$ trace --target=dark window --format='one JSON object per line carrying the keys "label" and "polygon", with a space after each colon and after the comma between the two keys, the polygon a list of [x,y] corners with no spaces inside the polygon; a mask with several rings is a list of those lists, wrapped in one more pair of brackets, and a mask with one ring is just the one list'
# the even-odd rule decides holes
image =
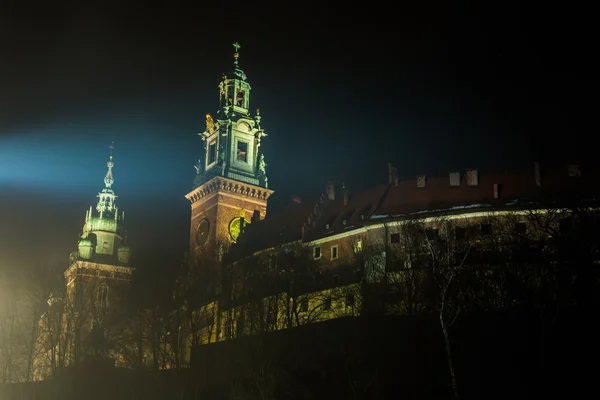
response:
{"label": "dark window", "polygon": [[321,256],[321,248],[319,247],[315,247],[313,250],[313,258],[315,259],[319,259]]}
{"label": "dark window", "polygon": [[527,232],[527,227],[526,223],[522,222],[520,222],[515,224],[515,233],[520,234],[526,234]]}
{"label": "dark window", "polygon": [[331,297],[326,297],[323,302],[323,309],[326,310],[330,310],[331,308]]}
{"label": "dark window", "polygon": [[267,324],[272,325],[276,324],[277,314],[276,310],[269,310],[267,314]]}
{"label": "dark window", "polygon": [[335,245],[331,247],[331,259],[334,260],[338,258],[338,247],[339,246]]}
{"label": "dark window", "polygon": [[400,243],[400,234],[398,233],[393,233],[395,234],[391,234],[390,239],[391,239],[391,243]]}
{"label": "dark window", "polygon": [[215,162],[216,160],[216,142],[214,142],[209,145],[208,164],[209,165]]}
{"label": "dark window", "polygon": [[247,142],[239,141],[237,143],[237,160],[247,162],[247,158],[248,144]]}
{"label": "dark window", "polygon": [[464,240],[466,236],[466,229],[463,227],[455,227],[455,236],[456,240]]}
{"label": "dark window", "polygon": [[345,305],[348,307],[350,307],[354,306],[354,295],[352,294],[347,294],[345,300]]}
{"label": "dark window", "polygon": [[481,233],[484,235],[491,235],[492,233],[492,225],[487,223],[483,224],[481,224]]}
{"label": "dark window", "polygon": [[427,228],[425,232],[426,236],[429,240],[433,240],[433,239],[437,238],[438,234],[438,230],[433,228]]}
{"label": "dark window", "polygon": [[236,99],[236,105],[242,107],[244,106],[244,100],[245,92],[242,90],[238,89]]}
{"label": "dark window", "polygon": [[305,298],[301,300],[300,305],[300,311],[303,312],[308,312],[309,306],[309,302],[307,298]]}

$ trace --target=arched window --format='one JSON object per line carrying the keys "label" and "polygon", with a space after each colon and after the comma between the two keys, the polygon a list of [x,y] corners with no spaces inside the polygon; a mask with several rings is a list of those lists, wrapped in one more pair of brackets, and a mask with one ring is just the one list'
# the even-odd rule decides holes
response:
{"label": "arched window", "polygon": [[105,309],[108,305],[108,291],[109,287],[105,284],[101,284],[98,290],[97,301],[100,307]]}

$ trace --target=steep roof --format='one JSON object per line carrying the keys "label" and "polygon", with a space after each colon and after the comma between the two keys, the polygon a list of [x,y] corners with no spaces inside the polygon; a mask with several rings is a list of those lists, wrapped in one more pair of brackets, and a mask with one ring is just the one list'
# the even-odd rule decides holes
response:
{"label": "steep roof", "polygon": [[465,174],[461,174],[460,186],[451,187],[449,176],[427,178],[424,187],[418,187],[415,179],[380,185],[348,195],[348,200],[345,205],[344,192],[337,192],[334,200],[327,200],[327,194],[315,201],[296,204],[285,210],[249,225],[231,250],[239,256],[251,254],[257,251],[300,240],[310,241],[334,235],[384,220],[422,214],[460,212],[470,210],[511,207],[534,202],[549,202],[574,197],[578,199],[600,199],[599,169],[581,169],[581,176],[570,177],[566,166],[558,167],[545,167],[540,170],[540,187],[533,168],[527,171],[477,172],[477,185],[469,186]]}

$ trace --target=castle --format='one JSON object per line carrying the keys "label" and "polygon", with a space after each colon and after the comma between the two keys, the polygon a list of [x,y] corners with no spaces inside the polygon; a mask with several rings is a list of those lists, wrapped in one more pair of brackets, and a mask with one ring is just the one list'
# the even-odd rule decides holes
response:
{"label": "castle", "polygon": [[[574,165],[554,167],[534,163],[528,171],[481,173],[474,169],[452,172],[444,178],[420,176],[413,180],[399,181],[396,168],[389,164],[389,182],[354,193],[328,182],[322,195],[312,202],[296,198],[289,209],[267,217],[267,201],[274,191],[269,187],[265,157],[260,148],[261,142],[267,135],[262,127],[260,111],[250,112],[251,87],[246,75],[239,65],[239,46],[236,42],[232,69],[223,75],[219,86],[219,108],[214,116],[206,114],[206,130],[200,134],[204,147],[204,153],[195,166],[197,172],[191,192],[186,195],[191,204],[191,215],[188,268],[178,281],[183,292],[194,286],[194,301],[181,302],[182,317],[177,319],[177,331],[165,330],[162,335],[178,336],[163,347],[172,354],[168,361],[156,361],[157,353],[147,356],[165,368],[189,364],[193,348],[210,343],[343,317],[355,317],[370,313],[408,313],[419,304],[406,300],[404,279],[415,265],[427,257],[455,269],[476,254],[478,262],[489,255],[484,249],[487,238],[513,238],[522,235],[545,235],[538,219],[572,201],[582,202],[598,198],[597,171]],[[103,348],[109,336],[107,318],[118,313],[118,300],[136,271],[129,265],[129,254],[124,227],[124,213],[118,210],[113,185],[112,154],[97,206],[87,212],[78,251],[71,254],[71,264],[65,273],[67,287],[60,318],[60,336],[46,351],[60,353],[60,365],[70,365],[100,349],[123,365],[128,365],[120,350]],[[39,378],[50,375],[48,363],[38,362]],[[546,223],[558,227],[566,219],[562,217]],[[444,246],[452,242],[452,260]],[[456,243],[469,240],[468,247]]]}

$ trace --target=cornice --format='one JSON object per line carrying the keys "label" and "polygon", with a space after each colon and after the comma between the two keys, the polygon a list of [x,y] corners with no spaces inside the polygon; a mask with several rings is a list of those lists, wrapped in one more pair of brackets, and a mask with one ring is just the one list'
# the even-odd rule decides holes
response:
{"label": "cornice", "polygon": [[271,196],[274,191],[266,188],[222,177],[216,177],[201,185],[185,196],[192,204],[216,192],[226,192],[240,195],[244,197],[266,201]]}

